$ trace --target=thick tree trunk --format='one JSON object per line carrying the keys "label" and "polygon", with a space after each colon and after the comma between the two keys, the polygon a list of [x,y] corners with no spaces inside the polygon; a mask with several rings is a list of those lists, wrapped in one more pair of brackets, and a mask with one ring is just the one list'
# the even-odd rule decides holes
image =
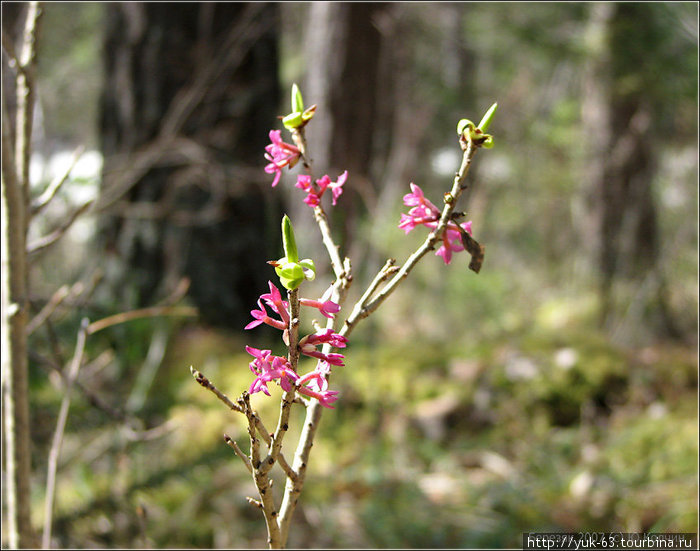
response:
{"label": "thick tree trunk", "polygon": [[[639,283],[647,278],[655,280],[653,297],[642,297],[660,317],[657,321],[658,331],[675,337],[679,334],[666,303],[664,279],[658,263],[660,250],[657,209],[652,190],[657,161],[653,125],[658,116],[658,109],[651,101],[643,83],[631,81],[628,76],[630,69],[646,62],[653,54],[653,40],[646,41],[629,34],[629,21],[635,21],[635,30],[643,29],[644,34],[653,33],[653,14],[645,5],[595,4],[591,8],[588,32],[589,57],[584,84],[583,122],[586,133],[588,150],[587,172],[592,200],[592,212],[596,215],[597,237],[594,241],[600,278],[601,322],[609,328],[619,316],[615,303],[614,283],[623,280]],[[630,41],[643,47],[628,48]]]}
{"label": "thick tree trunk", "polygon": [[123,308],[151,304],[183,275],[191,279],[190,293],[206,321],[240,328],[261,289],[265,289],[264,261],[278,257],[280,206],[269,190],[270,180],[264,173],[264,148],[278,112],[277,53],[277,5],[272,3],[188,3],[170,4],[118,3],[107,6],[106,81],[102,105],[102,146],[105,158],[101,207],[105,210],[101,228],[105,248],[124,263],[113,279]]}

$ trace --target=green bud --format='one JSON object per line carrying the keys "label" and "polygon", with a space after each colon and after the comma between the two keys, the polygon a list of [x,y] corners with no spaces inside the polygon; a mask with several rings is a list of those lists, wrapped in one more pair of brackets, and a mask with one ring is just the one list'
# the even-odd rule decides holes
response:
{"label": "green bud", "polygon": [[461,136],[467,128],[474,128],[474,123],[471,121],[467,119],[462,119],[458,122],[457,129],[457,133]]}
{"label": "green bud", "polygon": [[493,136],[489,135],[486,135],[487,137],[485,141],[480,145],[485,149],[489,149],[493,148],[494,144]]}
{"label": "green bud", "polygon": [[299,113],[304,111],[304,107],[302,95],[296,83],[294,83],[292,87],[291,96],[291,105],[293,113]]}
{"label": "green bud", "polygon": [[286,261],[292,263],[298,263],[299,260],[296,242],[293,228],[289,217],[285,214],[282,220],[282,231],[283,245]]}
{"label": "green bud", "polygon": [[275,271],[279,278],[282,285],[289,290],[294,290],[306,279],[303,268],[298,262],[285,262],[285,258],[279,260],[279,265],[275,267]]}
{"label": "green bud", "polygon": [[496,101],[488,110],[487,110],[477,128],[481,130],[485,133],[488,129],[491,123],[496,110],[498,105]]}
{"label": "green bud", "polygon": [[302,267],[305,279],[312,281],[315,279],[315,265],[312,259],[304,259],[299,262],[299,265]]}
{"label": "green bud", "polygon": [[285,127],[286,128],[291,131],[301,126],[305,122],[303,119],[303,112],[293,112],[283,117],[282,122]]}
{"label": "green bud", "polygon": [[302,112],[301,117],[302,121],[304,124],[307,122],[314,116],[315,112],[317,106],[315,104],[310,107]]}

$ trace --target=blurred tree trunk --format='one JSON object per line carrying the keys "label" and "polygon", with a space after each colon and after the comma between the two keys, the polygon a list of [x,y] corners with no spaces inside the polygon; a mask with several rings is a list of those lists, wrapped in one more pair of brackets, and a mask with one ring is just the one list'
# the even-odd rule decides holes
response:
{"label": "blurred tree trunk", "polygon": [[[315,2],[310,4],[307,22],[305,57],[307,71],[302,88],[306,102],[318,104],[318,114],[309,127],[307,137],[316,179],[327,173],[334,180],[343,170],[348,170],[350,186],[346,186],[341,208],[335,210],[333,220],[341,234],[341,248],[347,253],[357,213],[364,201],[372,201],[375,194],[372,162],[377,128],[376,120],[379,101],[381,34],[377,23],[389,6],[385,3],[353,3]],[[305,228],[310,239],[316,239],[310,227],[304,225],[306,217],[300,217],[302,232]],[[382,75],[382,79],[387,79],[390,75]]]}
{"label": "blurred tree trunk", "polygon": [[114,259],[110,275],[121,306],[127,308],[152,304],[183,275],[191,279],[190,294],[206,321],[240,328],[266,280],[265,261],[278,256],[280,204],[269,192],[270,180],[264,172],[263,152],[278,112],[278,62],[277,45],[278,5],[273,3],[116,3],[106,6],[105,83],[102,101],[101,136],[104,155],[101,234],[103,245]]}
{"label": "blurred tree trunk", "polygon": [[36,68],[36,43],[38,23],[41,11],[37,2],[30,2],[7,9],[3,3],[3,73],[3,77],[2,114],[1,248],[2,356],[3,476],[3,498],[6,502],[7,544],[11,548],[30,548],[34,546],[30,507],[31,443],[27,349],[28,288],[27,234],[30,215],[30,192],[29,169],[35,92],[34,79]]}
{"label": "blurred tree trunk", "polygon": [[[588,142],[587,171],[589,178],[593,212],[597,215],[597,233],[596,246],[600,276],[601,316],[603,323],[609,326],[620,313],[616,311],[614,285],[619,280],[640,282],[651,277],[655,282],[653,296],[645,297],[659,316],[659,331],[671,336],[678,336],[678,331],[668,310],[664,280],[659,268],[660,250],[657,208],[652,188],[658,161],[654,126],[660,117],[658,102],[663,100],[654,96],[650,83],[642,82],[636,68],[653,58],[658,42],[654,27],[654,13],[645,4],[591,4],[588,30],[589,58],[584,81],[583,120]],[[630,33],[631,21],[636,32]]]}

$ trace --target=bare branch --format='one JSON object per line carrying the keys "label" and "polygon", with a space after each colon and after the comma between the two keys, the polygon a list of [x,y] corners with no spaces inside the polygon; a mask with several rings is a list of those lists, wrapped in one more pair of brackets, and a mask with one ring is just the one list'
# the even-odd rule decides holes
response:
{"label": "bare branch", "polygon": [[88,328],[88,334],[91,335],[114,325],[143,318],[162,316],[177,316],[190,317],[198,315],[198,311],[195,307],[179,306],[154,306],[120,313],[102,319],[92,323]]}
{"label": "bare branch", "polygon": [[50,548],[57,467],[70,405],[72,386],[76,380],[83,360],[89,320],[85,317],[81,322],[81,326],[77,336],[75,351],[65,380],[66,384],[59,412],[55,431],[48,458],[46,490],[42,546],[45,550]]}
{"label": "bare branch", "polygon": [[[224,439],[227,444],[231,447],[239,458],[243,461],[247,468],[252,475],[253,469],[250,460],[242,451],[234,440],[233,440],[226,434],[224,434]],[[262,503],[258,505],[262,508]]]}
{"label": "bare branch", "polygon": [[367,304],[357,303],[341,330],[340,334],[346,336],[351,332],[358,320],[365,318],[379,307],[383,301],[387,298],[408,275],[413,268],[426,253],[434,248],[435,244],[442,236],[452,215],[459,197],[466,188],[465,183],[471,161],[477,149],[476,145],[468,141],[463,156],[461,166],[454,179],[452,188],[446,196],[445,204],[436,228],[429,234],[423,243],[408,259],[377,296]]}
{"label": "bare branch", "polygon": [[271,482],[267,474],[268,469],[264,470],[261,468],[260,449],[259,441],[256,435],[256,417],[250,405],[250,398],[248,393],[244,392],[239,402],[248,420],[248,430],[251,446],[250,458],[253,469],[252,473],[254,481],[258,490],[263,513],[266,523],[268,534],[268,543],[270,548],[281,548],[283,543],[280,539],[280,528],[277,520],[278,516],[272,493],[270,490]]}
{"label": "bare branch", "polygon": [[36,329],[44,323],[66,297],[70,296],[70,287],[67,285],[63,285],[53,294],[51,298],[37,315],[27,324],[26,328],[27,336],[31,335]]}
{"label": "bare branch", "polygon": [[212,384],[210,380],[200,372],[196,370],[190,365],[190,370],[197,383],[209,390],[230,409],[241,413],[245,413],[243,409],[240,405],[233,402],[224,394],[216,388],[216,386]]}
{"label": "bare branch", "polygon": [[80,145],[74,152],[71,161],[63,173],[55,177],[43,193],[32,201],[31,206],[31,215],[34,216],[40,213],[51,201],[55,196],[66,181],[77,162],[84,151],[84,146]]}
{"label": "bare branch", "polygon": [[71,215],[67,217],[59,227],[49,234],[35,240],[27,245],[27,255],[33,255],[50,246],[59,240],[67,232],[78,217],[82,214],[93,204],[93,200],[89,200],[74,211]]}

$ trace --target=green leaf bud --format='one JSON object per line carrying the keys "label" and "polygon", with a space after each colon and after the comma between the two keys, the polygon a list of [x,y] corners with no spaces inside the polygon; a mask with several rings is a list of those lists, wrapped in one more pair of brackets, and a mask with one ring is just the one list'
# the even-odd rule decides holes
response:
{"label": "green leaf bud", "polygon": [[287,262],[294,263],[298,263],[299,260],[296,242],[293,228],[289,217],[285,214],[282,220],[282,229],[283,247],[286,259]]}
{"label": "green leaf bud", "polygon": [[291,99],[291,105],[293,113],[300,113],[304,111],[304,107],[302,95],[296,83],[292,84]]}
{"label": "green leaf bud", "polygon": [[298,262],[286,262],[285,258],[279,260],[279,265],[275,267],[275,271],[279,278],[282,285],[289,290],[294,290],[306,279],[305,276],[303,267]]}
{"label": "green leaf bud", "polygon": [[302,267],[305,279],[312,281],[315,279],[315,265],[312,259],[304,259],[299,262],[299,265]]}
{"label": "green leaf bud", "polygon": [[458,122],[457,129],[457,133],[461,136],[467,128],[474,128],[474,123],[471,121],[467,119],[462,119]]}
{"label": "green leaf bud", "polygon": [[291,131],[303,125],[304,123],[303,116],[303,112],[293,112],[283,117],[282,122],[285,127],[286,128]]}
{"label": "green leaf bud", "polygon": [[498,105],[496,101],[488,110],[487,110],[477,128],[481,130],[485,133],[488,129],[493,119],[496,110]]}

